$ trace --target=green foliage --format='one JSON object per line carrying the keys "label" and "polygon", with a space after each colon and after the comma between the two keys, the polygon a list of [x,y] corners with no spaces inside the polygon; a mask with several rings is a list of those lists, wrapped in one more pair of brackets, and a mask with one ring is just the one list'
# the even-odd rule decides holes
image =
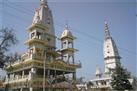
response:
{"label": "green foliage", "polygon": [[94,85],[90,80],[87,84],[88,89],[89,88]]}
{"label": "green foliage", "polygon": [[61,76],[61,77],[56,78],[52,83],[58,83],[63,82],[68,80],[66,78]]}
{"label": "green foliage", "polygon": [[14,45],[18,42],[16,37],[14,33],[13,32],[14,30],[13,29],[3,28],[1,29],[0,30],[0,68],[4,68],[3,67],[5,63],[5,62],[10,61],[11,61],[11,56],[7,55],[7,51],[8,52],[10,47],[13,45]]}
{"label": "green foliage", "polygon": [[117,66],[113,74],[112,75],[111,85],[113,89],[121,91],[123,91],[127,89],[129,90],[132,89],[132,85],[130,83],[128,79],[130,78],[130,74],[127,70],[120,66]]}

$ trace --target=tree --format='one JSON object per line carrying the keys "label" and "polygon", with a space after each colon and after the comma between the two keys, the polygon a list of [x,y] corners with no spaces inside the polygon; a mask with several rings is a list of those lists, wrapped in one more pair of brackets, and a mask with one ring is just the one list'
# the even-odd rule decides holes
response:
{"label": "tree", "polygon": [[55,79],[54,80],[52,83],[58,83],[62,82],[67,81],[67,78],[63,77],[65,76],[61,76],[59,77],[58,77]]}
{"label": "tree", "polygon": [[132,85],[130,83],[128,79],[131,77],[129,71],[128,73],[127,69],[122,68],[124,67],[118,66],[117,66],[112,75],[111,85],[114,90],[122,91],[127,90],[131,90],[132,89]]}
{"label": "tree", "polygon": [[7,53],[12,45],[15,45],[18,41],[13,31],[15,31],[13,29],[3,28],[1,29],[0,30],[0,68],[3,68],[6,62],[11,61],[11,56],[7,55]]}
{"label": "tree", "polygon": [[92,85],[93,87],[94,84],[90,81],[88,82],[87,83],[87,88],[90,89]]}

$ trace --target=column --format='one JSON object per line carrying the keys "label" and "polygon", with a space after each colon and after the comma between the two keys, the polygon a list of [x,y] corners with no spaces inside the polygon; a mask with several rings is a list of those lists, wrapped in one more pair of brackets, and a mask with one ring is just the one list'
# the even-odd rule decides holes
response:
{"label": "column", "polygon": [[55,69],[54,77],[56,78],[56,71]]}
{"label": "column", "polygon": [[33,88],[31,87],[30,86],[29,91],[33,91]]}
{"label": "column", "polygon": [[66,48],[69,48],[69,44],[67,39],[66,42]]}
{"label": "column", "polygon": [[63,42],[61,40],[61,48],[63,48]]}
{"label": "column", "polygon": [[35,74],[36,74],[36,68],[31,68],[31,72]]}
{"label": "column", "polygon": [[76,72],[73,72],[72,76],[73,74],[73,80],[76,80]]}
{"label": "column", "polygon": [[63,72],[63,77],[65,77],[65,74],[64,76],[65,72]]}
{"label": "column", "polygon": [[24,71],[22,71],[22,79],[24,76]]}
{"label": "column", "polygon": [[23,91],[23,88],[21,88],[20,91]]}
{"label": "column", "polygon": [[47,73],[48,71],[47,75],[49,79],[50,77],[50,70],[48,68]]}
{"label": "column", "polygon": [[69,62],[69,54],[67,54],[67,60],[66,60],[68,64]]}
{"label": "column", "polygon": [[72,54],[72,60],[74,65],[75,63],[74,59],[75,60],[74,58],[74,54]]}
{"label": "column", "polygon": [[72,41],[71,45],[72,43],[72,48],[74,48],[74,45]]}

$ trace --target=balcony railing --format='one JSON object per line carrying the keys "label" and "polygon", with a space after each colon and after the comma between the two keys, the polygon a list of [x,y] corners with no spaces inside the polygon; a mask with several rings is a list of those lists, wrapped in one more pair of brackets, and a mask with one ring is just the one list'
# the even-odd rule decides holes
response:
{"label": "balcony railing", "polygon": [[31,55],[27,54],[23,55],[22,57],[24,61],[27,60],[32,59],[36,59],[43,60],[45,58],[43,56],[36,53],[37,54],[29,54]]}
{"label": "balcony railing", "polygon": [[18,76],[11,78],[6,78],[5,83],[5,84],[12,83],[16,82],[25,81],[29,79],[29,75],[25,75],[23,76]]}
{"label": "balcony railing", "polygon": [[36,43],[41,43],[45,45],[49,45],[49,43],[47,39],[45,39],[33,37],[33,38],[28,39],[25,43],[26,44],[35,43],[38,42]]}
{"label": "balcony railing", "polygon": [[91,88],[110,88],[112,86],[108,85],[94,85],[96,86],[91,86]]}
{"label": "balcony railing", "polygon": [[38,59],[43,60],[44,58],[41,54],[41,56],[37,54],[32,54],[31,57],[33,59]]}
{"label": "balcony railing", "polygon": [[[38,88],[36,87],[41,88],[43,88],[43,78],[37,78],[30,80],[25,80],[27,81],[23,80],[25,81],[19,81],[9,82],[4,85],[7,85],[11,88],[18,88],[27,87],[31,87]],[[50,88],[48,87],[53,88],[58,88],[62,89],[65,88],[69,88],[69,87],[68,83],[64,82],[56,83],[50,83],[48,78],[46,79],[45,80],[45,88]]]}

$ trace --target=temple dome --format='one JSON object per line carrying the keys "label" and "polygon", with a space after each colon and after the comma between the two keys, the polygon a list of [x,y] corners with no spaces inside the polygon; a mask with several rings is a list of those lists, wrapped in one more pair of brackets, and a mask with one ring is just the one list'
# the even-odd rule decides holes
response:
{"label": "temple dome", "polygon": [[64,30],[61,36],[61,38],[68,37],[73,37],[73,36],[67,25],[66,25]]}
{"label": "temple dome", "polygon": [[99,75],[103,74],[102,73],[100,68],[98,67],[96,67],[96,73],[94,74]]}

